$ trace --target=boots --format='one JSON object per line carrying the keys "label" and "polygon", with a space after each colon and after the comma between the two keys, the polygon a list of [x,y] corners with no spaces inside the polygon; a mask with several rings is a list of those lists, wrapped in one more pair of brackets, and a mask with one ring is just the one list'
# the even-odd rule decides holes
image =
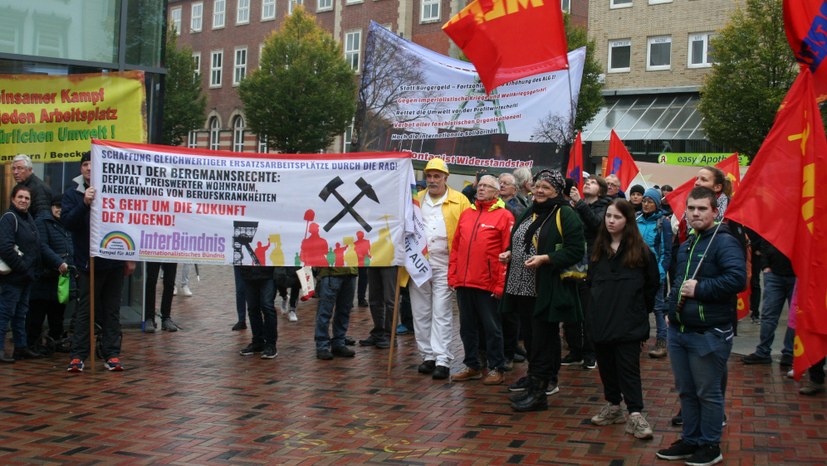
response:
{"label": "boots", "polygon": [[511,406],[513,410],[518,412],[543,411],[548,409],[548,402],[546,392],[548,385],[548,381],[531,376],[530,379],[530,385],[526,393],[525,397],[517,401],[512,402]]}
{"label": "boots", "polygon": [[667,354],[667,344],[666,340],[662,339],[657,339],[655,346],[649,353],[650,358],[664,358]]}

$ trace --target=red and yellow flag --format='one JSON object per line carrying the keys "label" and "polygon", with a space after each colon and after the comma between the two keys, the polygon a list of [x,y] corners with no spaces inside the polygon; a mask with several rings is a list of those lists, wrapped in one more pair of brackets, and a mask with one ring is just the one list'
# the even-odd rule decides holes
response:
{"label": "red and yellow flag", "polygon": [[800,66],[809,68],[814,78],[814,84],[815,94],[819,103],[827,99],[827,66],[822,66],[824,60],[827,56],[827,0],[784,0],[783,4],[785,29],[789,44]]}
{"label": "red and yellow flag", "polygon": [[827,180],[827,143],[813,86],[813,78],[808,68],[802,68],[801,72],[782,103],[770,132],[762,145],[740,187],[739,192],[727,210],[726,217],[741,223],[757,232],[791,260],[797,277],[797,291],[798,309],[796,317],[796,329],[794,370],[796,377],[827,354],[827,191],[823,184],[817,184],[817,180]]}
{"label": "red and yellow flag", "polygon": [[604,177],[613,174],[619,178],[621,185],[621,190],[624,191],[628,188],[631,182],[640,171],[631,155],[623,142],[612,128],[611,132],[607,163]]}
{"label": "red and yellow flag", "polygon": [[567,41],[559,2],[539,0],[474,0],[441,27],[449,37],[459,46],[474,65],[487,92],[491,92],[500,85],[528,76],[568,68]]}

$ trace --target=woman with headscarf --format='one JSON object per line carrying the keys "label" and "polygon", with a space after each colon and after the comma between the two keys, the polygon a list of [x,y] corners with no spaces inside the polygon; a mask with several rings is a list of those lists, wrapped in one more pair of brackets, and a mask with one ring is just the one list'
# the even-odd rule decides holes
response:
{"label": "woman with headscarf", "polygon": [[585,254],[584,230],[578,215],[563,196],[565,181],[561,173],[555,170],[542,170],[534,178],[533,202],[516,221],[511,237],[509,250],[499,255],[499,261],[509,264],[502,304],[502,312],[518,312],[528,355],[528,375],[508,387],[511,392],[520,392],[511,397],[512,409],[518,412],[548,410],[547,395],[559,392],[558,377],[561,360],[560,322],[580,322],[583,317],[575,282],[560,278],[562,270],[578,263]]}

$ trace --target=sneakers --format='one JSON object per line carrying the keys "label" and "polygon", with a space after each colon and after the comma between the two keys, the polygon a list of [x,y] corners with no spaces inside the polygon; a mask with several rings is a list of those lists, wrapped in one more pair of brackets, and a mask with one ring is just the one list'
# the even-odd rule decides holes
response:
{"label": "sneakers", "polygon": [[276,357],[278,353],[274,345],[266,345],[261,355],[261,359],[272,359]]}
{"label": "sneakers", "polygon": [[452,376],[452,381],[459,382],[473,380],[478,380],[482,378],[482,373],[479,369],[475,369],[467,367],[460,372]]}
{"label": "sneakers", "polygon": [[316,355],[317,359],[324,360],[330,360],[334,359],[332,352],[328,349],[327,348],[323,349],[319,349],[316,351]]}
{"label": "sneakers", "polygon": [[396,329],[396,334],[399,335],[405,335],[411,333],[410,329],[406,326],[403,324],[399,324]]}
{"label": "sneakers", "polygon": [[243,356],[247,356],[263,352],[264,348],[263,346],[251,343],[246,347],[241,350],[240,353]]}
{"label": "sneakers", "polygon": [[674,426],[682,426],[683,424],[682,412],[680,410],[679,413],[671,418],[671,424]]}
{"label": "sneakers", "polygon": [[373,336],[369,336],[368,338],[360,340],[358,342],[360,346],[375,346],[377,341]]}
{"label": "sneakers", "polygon": [[156,331],[156,324],[154,320],[154,319],[150,320],[145,320],[142,325],[142,329],[144,333],[155,333]]}
{"label": "sneakers", "polygon": [[667,356],[667,343],[665,339],[657,339],[654,348],[648,353],[651,359],[652,358],[658,359]]}
{"label": "sneakers", "polygon": [[545,394],[548,396],[553,395],[559,393],[560,389],[558,385],[553,385],[549,384],[549,385],[545,391]]}
{"label": "sneakers", "polygon": [[668,460],[674,460],[690,458],[699,448],[698,446],[689,444],[683,441],[683,439],[678,439],[668,448],[657,451],[656,456],[661,459]]}
{"label": "sneakers", "polygon": [[287,314],[289,309],[288,306],[288,299],[286,296],[281,299],[281,304],[280,309],[282,314]]}
{"label": "sneakers", "polygon": [[380,349],[386,349],[390,348],[390,340],[386,340],[382,339],[384,340],[379,340],[375,341],[375,348]]}
{"label": "sneakers", "polygon": [[73,358],[70,362],[67,368],[68,373],[69,372],[82,372],[84,368],[84,364],[82,360],[77,358]]}
{"label": "sneakers", "polygon": [[184,285],[181,289],[181,295],[185,297],[190,297],[194,295],[188,286],[189,285]]}
{"label": "sneakers", "polygon": [[599,426],[604,426],[612,424],[617,424],[626,422],[625,417],[620,405],[614,405],[608,402],[600,411],[600,412],[591,418],[591,424]]}
{"label": "sneakers", "polygon": [[351,358],[355,356],[355,351],[351,349],[346,346],[336,346],[332,348],[331,352],[334,356],[343,357],[347,357]]}
{"label": "sneakers", "polygon": [[787,354],[782,354],[779,364],[782,368],[792,367],[793,365],[793,355]]}
{"label": "sneakers", "polygon": [[293,322],[297,322],[298,320],[295,310],[296,309],[291,309],[288,314],[288,321]]}
{"label": "sneakers", "polygon": [[742,363],[749,365],[768,364],[772,364],[772,358],[769,356],[761,356],[756,353],[753,353],[746,356],[742,357]]}
{"label": "sneakers", "polygon": [[247,329],[247,327],[246,322],[237,322],[232,328],[233,331],[238,331]]}
{"label": "sneakers", "polygon": [[810,380],[806,380],[799,389],[799,393],[805,395],[815,395],[821,393],[825,391],[825,383],[817,383]]}
{"label": "sneakers", "polygon": [[698,447],[685,463],[688,466],[710,466],[723,461],[723,457],[720,450],[719,446],[715,445],[705,445]]}
{"label": "sneakers", "polygon": [[529,382],[528,377],[522,377],[515,382],[509,385],[507,389],[511,392],[524,392],[528,388]]}
{"label": "sneakers", "polygon": [[178,295],[178,290],[177,286],[174,286],[173,291],[173,295],[176,296]]}
{"label": "sneakers", "polygon": [[582,357],[577,356],[577,357],[572,354],[572,353],[568,353],[561,361],[561,365],[563,366],[576,365],[584,363]]}
{"label": "sneakers", "polygon": [[596,359],[592,356],[585,356],[584,359],[582,366],[584,369],[591,370],[596,368],[597,364]]}
{"label": "sneakers", "polygon": [[504,379],[503,373],[497,370],[493,369],[488,372],[488,373],[483,380],[483,385],[498,385],[503,383]]}
{"label": "sneakers", "polygon": [[635,413],[630,415],[625,427],[625,432],[632,435],[638,439],[651,439],[653,436],[653,432],[650,425],[641,413]]}
{"label": "sneakers", "polygon": [[118,357],[108,358],[104,365],[105,368],[110,371],[123,371],[124,368],[120,361]]}
{"label": "sneakers", "polygon": [[180,328],[171,318],[167,318],[162,320],[162,330],[164,331],[173,332],[177,332]]}

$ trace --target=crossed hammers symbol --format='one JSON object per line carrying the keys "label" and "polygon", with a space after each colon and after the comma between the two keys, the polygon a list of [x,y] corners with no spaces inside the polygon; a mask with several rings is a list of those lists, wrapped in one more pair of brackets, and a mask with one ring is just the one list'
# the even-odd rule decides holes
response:
{"label": "crossed hammers symbol", "polygon": [[372,230],[371,226],[354,210],[354,206],[365,196],[378,203],[378,197],[370,184],[360,177],[355,183],[360,189],[360,193],[349,202],[347,202],[336,189],[344,184],[343,180],[339,176],[335,176],[322,190],[318,196],[325,201],[332,195],[337,198],[344,208],[323,227],[324,231],[328,231],[348,213],[368,232]]}

